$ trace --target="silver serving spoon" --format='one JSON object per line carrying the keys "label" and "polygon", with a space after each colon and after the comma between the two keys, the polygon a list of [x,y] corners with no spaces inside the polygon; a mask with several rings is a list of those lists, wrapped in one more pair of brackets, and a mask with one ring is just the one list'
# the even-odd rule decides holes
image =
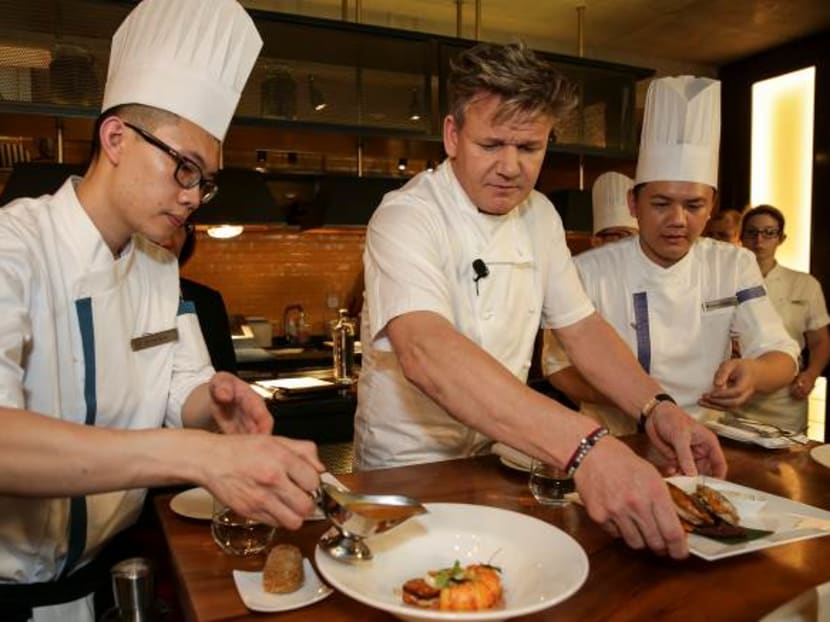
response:
{"label": "silver serving spoon", "polygon": [[372,554],[364,539],[391,529],[412,517],[427,512],[426,508],[418,501],[409,497],[397,495],[368,495],[344,490],[330,484],[322,483],[314,496],[320,508],[334,526],[322,536],[320,543],[321,547],[334,558],[343,561],[355,561],[372,559]]}

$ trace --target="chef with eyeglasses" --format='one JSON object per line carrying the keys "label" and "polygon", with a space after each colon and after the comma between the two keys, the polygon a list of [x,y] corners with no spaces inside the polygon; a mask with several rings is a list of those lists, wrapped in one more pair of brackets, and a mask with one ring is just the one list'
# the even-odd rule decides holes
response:
{"label": "chef with eyeglasses", "polygon": [[[712,79],[684,76],[655,79],[649,86],[634,188],[628,192],[629,207],[637,219],[640,234],[581,254],[574,259],[587,292],[599,313],[617,330],[637,357],[640,364],[665,390],[664,399],[671,399],[700,420],[712,415],[711,410],[731,410],[743,404],[756,393],[769,393],[791,382],[797,369],[798,346],[787,333],[767,295],[755,258],[745,249],[700,236],[712,212],[717,190],[718,154],[720,128],[720,83]],[[560,350],[557,360],[548,355],[545,366],[551,382],[581,406],[583,410],[619,433],[635,432],[637,426],[579,374]],[[742,358],[731,358],[731,337],[738,339]]]}
{"label": "chef with eyeglasses", "polygon": [[235,0],[145,0],[132,9],[113,38],[102,112],[96,124],[93,159],[84,177],[69,178],[55,194],[15,201],[0,210],[0,495],[0,618],[5,622],[94,621],[93,591],[108,588],[107,545],[139,516],[147,487],[195,482],[242,515],[295,529],[314,508],[309,491],[317,488],[322,467],[313,444],[272,436],[273,419],[261,398],[237,377],[213,370],[192,308],[179,302],[179,280],[176,257],[148,240],[166,238],[215,193],[221,143],[262,44],[251,18]]}

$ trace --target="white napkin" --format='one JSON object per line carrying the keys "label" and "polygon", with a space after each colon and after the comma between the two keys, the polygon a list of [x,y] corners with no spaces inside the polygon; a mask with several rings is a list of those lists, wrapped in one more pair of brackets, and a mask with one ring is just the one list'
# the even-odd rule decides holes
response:
{"label": "white napkin", "polygon": [[491,449],[492,453],[498,455],[506,460],[515,464],[525,469],[529,470],[531,465],[532,458],[531,457],[516,449],[500,442],[496,442]]}
{"label": "white napkin", "polygon": [[305,579],[302,587],[293,593],[283,594],[266,593],[262,586],[262,572],[247,572],[233,569],[233,579],[242,600],[247,608],[254,611],[267,612],[285,611],[306,606],[318,601],[332,594],[333,590],[321,580],[308,559],[303,558],[303,567]]}

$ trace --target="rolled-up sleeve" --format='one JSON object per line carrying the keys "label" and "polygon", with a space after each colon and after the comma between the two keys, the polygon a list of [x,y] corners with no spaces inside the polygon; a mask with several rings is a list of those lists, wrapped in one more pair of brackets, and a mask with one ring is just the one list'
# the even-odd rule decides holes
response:
{"label": "rolled-up sleeve", "polygon": [[165,422],[168,427],[182,427],[181,411],[185,402],[195,388],[208,382],[215,372],[211,365],[209,356],[193,305],[189,302],[181,302],[177,317],[178,341],[174,349],[174,354],[171,383],[165,418]]}
{"label": "rolled-up sleeve", "polygon": [[25,405],[23,386],[23,362],[26,349],[32,338],[32,327],[31,320],[27,311],[33,278],[31,261],[27,260],[28,254],[24,246],[17,237],[4,229],[0,229],[0,405],[24,409]]}
{"label": "rolled-up sleeve", "polygon": [[382,350],[391,350],[391,346],[385,336],[385,328],[389,321],[402,314],[414,311],[432,311],[453,322],[453,312],[451,287],[446,270],[447,254],[440,249],[447,248],[446,235],[425,206],[410,202],[403,206],[396,205],[396,193],[392,193],[373,216],[368,226],[364,256],[366,299],[369,312],[371,336],[375,347]]}

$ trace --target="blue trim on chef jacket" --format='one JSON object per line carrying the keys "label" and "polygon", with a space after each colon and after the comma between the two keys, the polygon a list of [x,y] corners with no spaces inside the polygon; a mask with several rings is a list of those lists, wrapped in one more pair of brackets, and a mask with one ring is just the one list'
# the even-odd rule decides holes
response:
{"label": "blue trim on chef jacket", "polygon": [[754,287],[741,290],[736,293],[736,297],[739,304],[755,298],[759,298],[765,296],[766,294],[764,287],[759,285]]}
{"label": "blue trim on chef jacket", "polygon": [[[93,319],[91,298],[84,298],[76,301],[76,306],[81,338],[84,360],[84,394],[86,406],[85,425],[95,425],[97,410],[95,346]],[[84,496],[70,498],[70,522],[67,554],[61,575],[65,576],[73,569],[83,553],[86,546],[87,530],[87,511],[86,500]]]}
{"label": "blue trim on chef jacket", "polygon": [[638,360],[646,373],[650,373],[651,356],[650,337],[650,330],[648,312],[647,292],[638,292],[633,295],[633,300]]}
{"label": "blue trim on chef jacket", "polygon": [[195,304],[191,301],[180,299],[178,308],[177,315],[178,316],[186,314],[195,314],[196,312]]}

